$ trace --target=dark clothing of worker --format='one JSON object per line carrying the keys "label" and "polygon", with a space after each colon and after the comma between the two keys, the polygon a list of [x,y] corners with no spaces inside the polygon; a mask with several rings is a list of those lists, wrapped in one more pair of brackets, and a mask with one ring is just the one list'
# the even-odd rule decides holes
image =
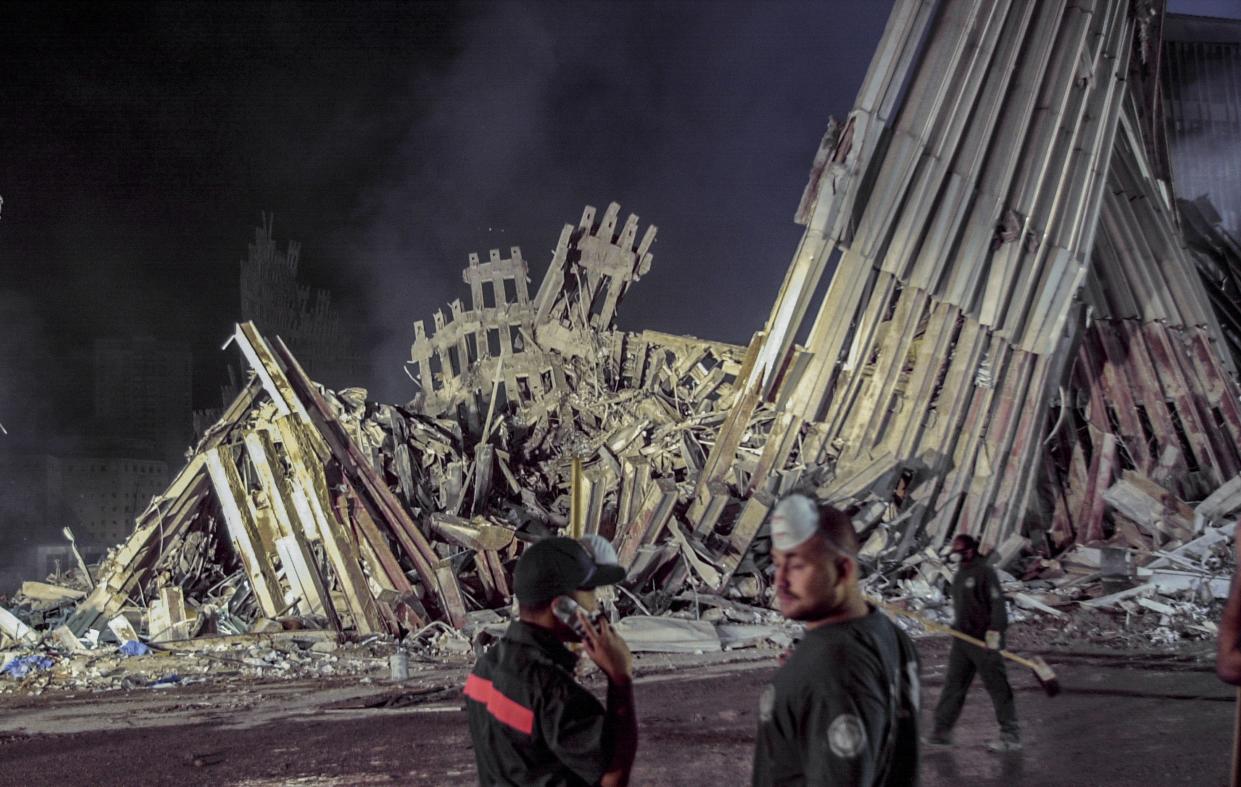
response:
{"label": "dark clothing of worker", "polygon": [[910,785],[917,784],[919,668],[917,653],[910,639],[886,617],[872,608],[864,618],[809,630],[760,698],[760,719],[752,779],[755,785]]}
{"label": "dark clothing of worker", "polygon": [[[1007,677],[1005,663],[998,651],[980,647],[955,639],[950,651],[943,689],[934,714],[934,738],[945,738],[958,719],[974,676],[978,674],[993,703],[1002,735],[1005,739],[1017,741],[1019,733],[1013,693]],[[961,566],[953,580],[951,590],[956,629],[978,639],[984,639],[988,630],[1001,633],[1001,649],[1007,624],[1006,608],[997,573],[983,558],[977,557]]]}
{"label": "dark clothing of worker", "polygon": [[950,591],[955,618],[954,627],[961,632],[982,640],[988,630],[1003,633],[1007,627],[1007,612],[998,577],[992,567],[980,556],[968,562],[961,565],[952,582]]}
{"label": "dark clothing of worker", "polygon": [[934,714],[935,731],[942,736],[952,729],[960,715],[975,673],[979,675],[985,688],[991,697],[1002,735],[1015,740],[1019,735],[1013,692],[1008,681],[1004,661],[998,652],[981,648],[958,640],[953,642],[949,656],[944,686]]}
{"label": "dark clothing of worker", "polygon": [[478,660],[465,686],[470,730],[481,785],[597,785],[607,770],[611,754],[605,735],[605,709],[595,697],[573,679],[576,658],[550,631],[522,621],[512,622],[503,638]]}

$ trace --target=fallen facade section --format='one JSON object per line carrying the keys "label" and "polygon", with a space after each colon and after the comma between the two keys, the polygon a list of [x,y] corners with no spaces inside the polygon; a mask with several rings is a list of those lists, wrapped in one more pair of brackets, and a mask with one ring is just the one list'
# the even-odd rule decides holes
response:
{"label": "fallen facade section", "polygon": [[[329,391],[311,380],[281,340],[268,341],[251,323],[238,325],[232,338],[253,372],[243,392],[205,434],[170,487],[139,517],[132,535],[98,568],[96,585],[63,621],[73,638],[101,629],[127,611],[146,639],[182,639],[203,632],[236,633],[294,617],[340,631],[398,636],[438,621],[460,629],[471,611],[508,606],[511,568],[522,544],[566,528],[614,539],[625,565],[645,581],[660,573],[660,588],[676,588],[663,575],[691,570],[708,578],[716,591],[728,584],[763,518],[756,508],[719,541],[732,551],[719,566],[702,554],[701,538],[674,520],[713,442],[744,360],[736,346],[650,332],[625,333],[614,329],[615,309],[631,283],[650,268],[653,227],[639,241],[636,216],[617,228],[618,206],[613,203],[598,221],[589,207],[578,226],[566,226],[550,271],[534,300],[528,297],[520,252],[482,264],[473,256],[463,275],[474,297],[470,310],[451,304],[452,320],[438,313],[431,337],[418,324],[411,359],[422,391],[406,408],[368,402],[360,389]],[[756,467],[761,445],[752,438],[738,443],[742,466]],[[717,519],[732,499],[724,489],[711,506]],[[761,408],[755,417],[757,435],[771,416]],[[575,484],[581,504],[571,511]]]}

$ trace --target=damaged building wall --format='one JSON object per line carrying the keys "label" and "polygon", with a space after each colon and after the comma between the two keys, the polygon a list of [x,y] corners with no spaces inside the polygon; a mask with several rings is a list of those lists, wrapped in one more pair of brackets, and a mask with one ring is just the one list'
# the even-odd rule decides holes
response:
{"label": "damaged building wall", "polygon": [[[884,556],[898,561],[922,543],[940,544],[954,532],[976,533],[990,548],[1038,530],[1037,480],[1050,427],[1056,429],[1058,456],[1079,450],[1071,476],[1058,475],[1054,488],[1073,499],[1059,502],[1053,548],[1102,536],[1098,519],[1114,470],[1106,468],[1111,442],[1131,446],[1132,468],[1152,474],[1165,453],[1164,483],[1175,493],[1203,495],[1236,472],[1237,390],[1217,320],[1179,240],[1169,197],[1152,176],[1138,115],[1143,95],[1124,79],[1148,19],[1141,4],[949,4],[897,3],[851,117],[826,135],[798,216],[808,228],[758,346],[760,362],[746,383],[799,422],[815,454],[789,457],[807,464],[830,463],[836,478],[819,488],[824,497],[854,503],[855,478],[907,477],[908,484],[871,489],[871,496],[899,503]],[[811,308],[814,289],[829,260],[837,264],[803,349],[792,340]],[[1135,330],[1150,338],[1144,349],[1105,358],[1100,343],[1121,348]],[[1065,429],[1050,405],[1065,390],[1073,423]],[[1136,389],[1144,398],[1146,421],[1130,403],[1108,399]]]}

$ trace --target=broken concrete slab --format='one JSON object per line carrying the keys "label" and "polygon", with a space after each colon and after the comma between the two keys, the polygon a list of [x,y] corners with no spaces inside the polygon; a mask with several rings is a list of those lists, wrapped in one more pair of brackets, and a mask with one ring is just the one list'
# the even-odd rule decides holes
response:
{"label": "broken concrete slab", "polygon": [[707,622],[666,617],[634,615],[623,619],[616,624],[616,629],[625,640],[632,652],[685,653],[713,652],[722,650],[721,638],[713,624]]}

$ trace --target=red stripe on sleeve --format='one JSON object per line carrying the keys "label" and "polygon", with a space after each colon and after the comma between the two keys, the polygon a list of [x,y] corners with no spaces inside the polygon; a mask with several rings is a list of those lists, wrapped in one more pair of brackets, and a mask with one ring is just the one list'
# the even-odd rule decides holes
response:
{"label": "red stripe on sleeve", "polygon": [[468,678],[464,688],[464,693],[466,697],[485,705],[489,713],[498,721],[529,736],[533,731],[534,714],[532,710],[505,696],[494,688],[492,682],[472,673]]}
{"label": "red stripe on sleeve", "polygon": [[481,703],[485,705],[488,697],[492,689],[492,682],[482,678],[474,674],[470,674],[467,679],[464,689],[465,696]]}

